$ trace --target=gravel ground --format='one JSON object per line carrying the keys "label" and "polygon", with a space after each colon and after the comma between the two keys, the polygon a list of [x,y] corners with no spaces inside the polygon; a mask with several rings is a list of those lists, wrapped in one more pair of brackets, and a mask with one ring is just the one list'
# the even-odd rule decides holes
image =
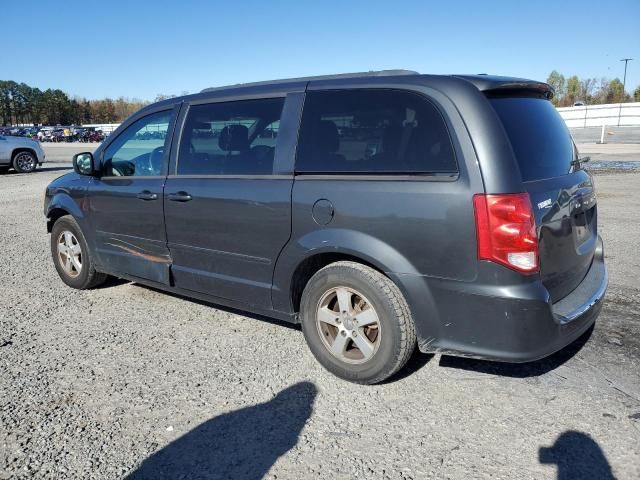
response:
{"label": "gravel ground", "polygon": [[324,371],[308,352],[299,329],[221,309],[126,282],[113,281],[98,290],[79,292],[66,287],[58,278],[51,261],[42,208],[43,188],[66,167],[52,163],[32,175],[0,174],[0,295],[4,300],[0,306],[0,479],[13,478],[228,478],[360,478],[405,479],[430,478],[640,478],[640,290],[638,286],[640,229],[640,173],[598,174],[599,216],[610,272],[610,289],[599,321],[592,335],[543,361],[521,366],[417,354],[406,369],[386,384],[370,387],[347,384]]}
{"label": "gravel ground", "polygon": [[[613,126],[605,126],[605,137],[604,141],[608,144],[640,144],[640,126],[625,126],[621,127]],[[588,127],[584,128],[571,128],[570,130],[576,143],[595,143],[600,141],[602,131],[600,127]]]}

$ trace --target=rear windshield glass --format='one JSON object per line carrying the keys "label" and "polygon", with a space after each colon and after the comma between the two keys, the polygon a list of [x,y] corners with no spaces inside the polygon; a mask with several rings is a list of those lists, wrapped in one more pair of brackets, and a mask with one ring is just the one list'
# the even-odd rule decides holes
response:
{"label": "rear windshield glass", "polygon": [[565,175],[571,171],[572,161],[575,157],[576,153],[570,134],[563,120],[549,100],[537,98],[519,98],[491,98],[490,102],[500,118],[508,135],[517,160],[524,181],[537,180]]}

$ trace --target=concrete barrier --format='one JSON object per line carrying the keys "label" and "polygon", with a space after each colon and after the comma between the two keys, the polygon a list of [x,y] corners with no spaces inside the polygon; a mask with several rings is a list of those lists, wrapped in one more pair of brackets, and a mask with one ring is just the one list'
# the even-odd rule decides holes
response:
{"label": "concrete barrier", "polygon": [[586,127],[613,126],[640,126],[640,101],[633,103],[590,105],[575,107],[568,107],[559,108],[557,109],[569,128]]}

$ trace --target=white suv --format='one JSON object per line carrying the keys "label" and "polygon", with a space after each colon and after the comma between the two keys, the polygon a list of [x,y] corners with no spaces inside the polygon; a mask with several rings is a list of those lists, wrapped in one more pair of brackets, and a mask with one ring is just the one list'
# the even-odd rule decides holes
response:
{"label": "white suv", "polygon": [[12,167],[19,173],[28,173],[32,172],[41,164],[45,161],[45,154],[39,142],[24,137],[4,136],[0,136],[0,169]]}

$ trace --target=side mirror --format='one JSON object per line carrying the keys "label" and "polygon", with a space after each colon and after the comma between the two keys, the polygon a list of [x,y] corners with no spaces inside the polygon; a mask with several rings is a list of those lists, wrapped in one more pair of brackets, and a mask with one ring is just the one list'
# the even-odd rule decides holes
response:
{"label": "side mirror", "polygon": [[85,152],[74,155],[73,160],[73,167],[75,172],[81,175],[93,176],[95,172],[93,165],[93,154],[89,152]]}

